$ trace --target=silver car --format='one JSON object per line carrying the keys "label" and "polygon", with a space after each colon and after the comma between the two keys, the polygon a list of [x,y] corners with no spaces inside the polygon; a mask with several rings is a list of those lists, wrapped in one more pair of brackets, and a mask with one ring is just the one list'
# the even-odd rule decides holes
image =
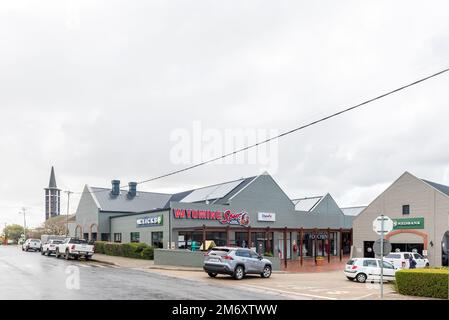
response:
{"label": "silver car", "polygon": [[207,253],[205,255],[203,268],[210,277],[215,277],[219,274],[225,274],[233,276],[236,280],[240,280],[247,274],[258,274],[265,278],[269,278],[272,273],[272,263],[254,251],[246,248],[224,247],[215,247]]}

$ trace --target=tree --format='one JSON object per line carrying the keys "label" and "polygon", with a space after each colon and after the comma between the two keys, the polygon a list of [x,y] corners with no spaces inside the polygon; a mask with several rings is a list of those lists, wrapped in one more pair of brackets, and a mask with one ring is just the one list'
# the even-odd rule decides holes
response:
{"label": "tree", "polygon": [[11,224],[13,225],[9,225],[4,228],[3,232],[7,238],[7,239],[12,240],[17,243],[20,238],[21,238],[22,234],[24,234],[24,230],[22,226],[15,224]]}

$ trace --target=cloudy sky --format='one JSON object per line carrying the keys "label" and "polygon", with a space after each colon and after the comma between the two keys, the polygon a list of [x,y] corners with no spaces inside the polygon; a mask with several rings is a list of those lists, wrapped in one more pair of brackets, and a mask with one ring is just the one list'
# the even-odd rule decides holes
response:
{"label": "cloudy sky", "polygon": [[[27,206],[29,225],[38,226],[44,219],[44,189],[48,184],[51,166],[55,166],[58,185],[63,190],[81,191],[84,184],[109,187],[111,179],[120,179],[125,186],[129,181],[139,181],[182,168],[219,150],[218,144],[229,145],[224,132],[282,132],[438,71],[449,66],[449,3],[444,0],[425,5],[423,1],[228,1],[66,0],[2,0],[0,4],[0,193],[0,223],[21,223],[20,207]],[[358,110],[287,137],[271,146],[268,168],[283,189],[292,197],[317,195],[330,192],[341,206],[366,205],[404,171],[438,182],[449,184],[449,162],[448,103],[449,73]],[[142,190],[172,192],[258,174],[267,168],[254,149],[246,157],[261,160],[257,162],[210,165],[155,182],[138,186]],[[183,164],[172,157],[179,146],[192,153],[189,158],[184,152]],[[74,196],[71,211],[75,211],[79,196]],[[210,151],[199,157],[196,151],[206,148]],[[202,127],[200,136],[193,132]]]}

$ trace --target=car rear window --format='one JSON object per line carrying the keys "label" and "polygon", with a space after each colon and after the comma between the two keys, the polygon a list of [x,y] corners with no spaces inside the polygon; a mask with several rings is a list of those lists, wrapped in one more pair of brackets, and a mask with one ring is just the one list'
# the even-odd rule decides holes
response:
{"label": "car rear window", "polygon": [[348,260],[346,264],[349,265],[354,265],[356,260],[354,259],[350,259],[349,262]]}
{"label": "car rear window", "polygon": [[404,253],[404,258],[407,259],[411,258],[410,257],[410,255],[406,253],[405,255]]}
{"label": "car rear window", "polygon": [[224,249],[224,248],[222,249],[214,249],[209,252],[209,255],[226,256],[229,252],[231,250],[227,249]]}
{"label": "car rear window", "polygon": [[51,243],[54,244],[60,244],[64,241],[60,240],[52,240]]}
{"label": "car rear window", "polygon": [[69,243],[74,244],[87,244],[87,241],[82,239],[71,239]]}
{"label": "car rear window", "polygon": [[386,258],[393,259],[399,259],[402,257],[398,254],[390,254],[386,256]]}

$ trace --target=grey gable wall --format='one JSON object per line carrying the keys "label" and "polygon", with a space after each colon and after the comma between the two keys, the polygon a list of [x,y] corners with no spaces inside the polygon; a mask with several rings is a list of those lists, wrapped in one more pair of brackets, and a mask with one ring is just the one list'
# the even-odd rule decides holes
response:
{"label": "grey gable wall", "polygon": [[229,201],[231,205],[236,206],[242,204],[246,205],[249,203],[257,203],[257,207],[273,211],[277,209],[288,211],[294,210],[294,205],[290,199],[270,175],[261,175],[250,184],[248,185],[231,199]]}
{"label": "grey gable wall", "polygon": [[98,224],[99,223],[98,219],[99,209],[92,195],[89,191],[87,184],[84,188],[76,213],[76,224],[81,225],[83,233],[89,233],[91,229],[89,229],[92,224]]}
{"label": "grey gable wall", "polygon": [[332,196],[328,193],[318,204],[311,212],[312,215],[318,215],[320,218],[317,224],[321,227],[333,227],[352,228],[352,218],[346,217]]}

